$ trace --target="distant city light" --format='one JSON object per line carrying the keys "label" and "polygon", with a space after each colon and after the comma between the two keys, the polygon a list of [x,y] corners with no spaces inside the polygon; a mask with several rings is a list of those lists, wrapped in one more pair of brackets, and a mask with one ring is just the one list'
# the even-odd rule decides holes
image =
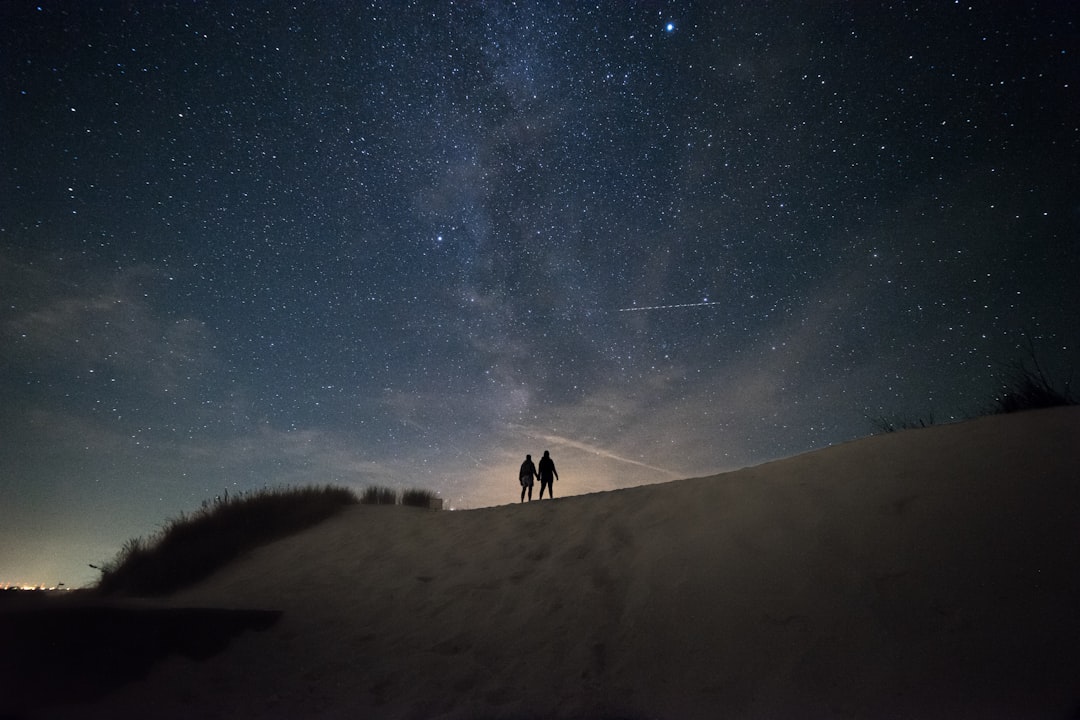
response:
{"label": "distant city light", "polygon": [[21,583],[0,582],[0,591],[68,591],[74,589],[68,587],[63,583],[54,586],[38,585],[32,585]]}

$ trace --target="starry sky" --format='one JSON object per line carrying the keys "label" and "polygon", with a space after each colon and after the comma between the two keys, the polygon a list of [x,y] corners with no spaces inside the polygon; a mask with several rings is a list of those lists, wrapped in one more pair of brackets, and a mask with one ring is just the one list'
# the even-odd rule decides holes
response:
{"label": "starry sky", "polygon": [[552,450],[564,495],[711,474],[874,434],[873,417],[960,419],[989,404],[1027,337],[1049,371],[1064,377],[1079,361],[1080,7],[1071,2],[579,1],[250,2],[3,2],[0,6],[0,582],[84,585],[125,541],[222,492],[311,483],[431,488],[457,509],[516,502],[523,454]]}

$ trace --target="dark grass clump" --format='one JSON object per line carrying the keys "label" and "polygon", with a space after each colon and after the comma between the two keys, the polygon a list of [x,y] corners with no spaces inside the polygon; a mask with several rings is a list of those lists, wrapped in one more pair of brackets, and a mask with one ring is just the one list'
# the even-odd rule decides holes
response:
{"label": "dark grass clump", "polygon": [[366,488],[361,495],[360,500],[360,504],[383,505],[396,505],[398,502],[398,495],[395,489],[386,487],[372,486]]}
{"label": "dark grass clump", "polygon": [[883,416],[868,418],[880,432],[889,433],[905,430],[924,428],[932,426],[936,423],[931,413],[928,417],[924,418],[921,417],[913,419],[890,418]]}
{"label": "dark grass clump", "polygon": [[[968,418],[991,415],[1012,413],[1063,406],[1074,406],[1080,403],[1070,386],[1070,381],[1059,382],[1048,373],[1039,359],[1033,342],[1030,337],[1026,337],[1022,346],[1025,356],[1003,366],[998,393],[989,406],[985,405],[967,414]],[[891,432],[928,427],[936,423],[932,414],[926,418],[904,419],[882,416],[866,418],[881,432]]]}
{"label": "dark grass clump", "polygon": [[98,593],[143,596],[164,595],[190,585],[208,576],[246,551],[317,524],[359,500],[354,492],[346,488],[328,486],[268,489],[231,496],[227,494],[202,503],[201,508],[190,516],[184,514],[169,520],[157,534],[148,539],[136,538],[127,541],[116,557],[102,567],[97,589]]}
{"label": "dark grass clump", "polygon": [[434,509],[441,507],[441,503],[432,491],[421,489],[410,489],[403,491],[401,499],[401,504],[405,506],[421,507],[427,509]]}
{"label": "dark grass clump", "polygon": [[376,505],[397,505],[419,507],[430,509],[442,509],[442,501],[431,491],[423,489],[406,489],[400,493],[392,488],[380,486],[367,487],[362,493],[359,500],[361,504]]}
{"label": "dark grass clump", "polygon": [[1043,369],[1033,353],[1029,353],[1030,361],[1018,360],[1007,368],[1003,392],[995,398],[993,404],[984,414],[1002,414],[1054,407],[1076,405],[1078,400],[1073,396],[1068,381],[1060,385],[1052,380]]}

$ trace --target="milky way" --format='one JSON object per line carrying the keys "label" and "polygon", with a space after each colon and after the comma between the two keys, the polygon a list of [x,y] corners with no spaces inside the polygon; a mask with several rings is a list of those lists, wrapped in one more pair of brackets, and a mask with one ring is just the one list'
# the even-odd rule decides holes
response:
{"label": "milky way", "polygon": [[217,494],[282,484],[325,483],[429,487],[458,509],[513,502],[520,459],[550,448],[565,495],[720,472],[868,435],[875,417],[962,419],[993,401],[1003,370],[1030,340],[1049,371],[1065,378],[1078,359],[1080,133],[1077,8],[1071,3],[533,2],[256,3],[4,3],[0,9],[2,113],[0,121],[0,350],[2,354],[0,582],[84,582],[124,541]]}

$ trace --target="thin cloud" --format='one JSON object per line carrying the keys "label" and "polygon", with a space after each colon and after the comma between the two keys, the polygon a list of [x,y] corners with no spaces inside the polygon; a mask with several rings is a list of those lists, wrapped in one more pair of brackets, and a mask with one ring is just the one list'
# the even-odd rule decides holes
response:
{"label": "thin cloud", "polygon": [[672,479],[682,477],[680,473],[622,456],[609,450],[586,443],[557,435],[543,434],[534,435],[540,439],[557,446],[573,448],[595,455],[599,457],[661,473]]}

